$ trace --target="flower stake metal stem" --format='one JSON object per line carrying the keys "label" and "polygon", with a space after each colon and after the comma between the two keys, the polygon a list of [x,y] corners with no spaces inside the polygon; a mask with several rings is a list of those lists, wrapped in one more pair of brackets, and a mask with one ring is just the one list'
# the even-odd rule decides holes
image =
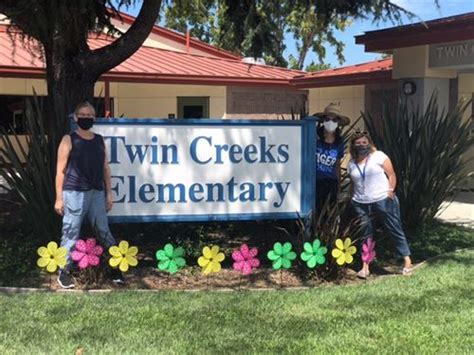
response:
{"label": "flower stake metal stem", "polygon": [[258,253],[258,249],[254,247],[255,248],[249,248],[247,244],[242,244],[239,249],[233,250],[232,257],[234,261],[233,265],[233,269],[239,272],[240,275],[238,288],[240,291],[243,275],[251,275],[252,271],[260,266],[260,261],[256,257]]}
{"label": "flower stake metal stem", "polygon": [[352,241],[349,237],[345,237],[344,241],[341,239],[337,239],[335,243],[336,248],[332,250],[331,254],[336,261],[339,266],[344,267],[343,271],[346,272],[345,268],[346,268],[345,264],[349,264],[353,262],[353,254],[357,253],[356,247],[352,245]]}
{"label": "flower stake metal stem", "polygon": [[48,273],[50,273],[50,288],[52,288],[53,279],[53,275],[59,267],[61,268],[65,267],[66,263],[66,256],[67,252],[65,247],[58,247],[57,243],[53,241],[48,243],[46,247],[42,246],[37,249],[37,253],[40,257],[37,261],[37,266],[41,268],[45,268]]}
{"label": "flower stake metal stem", "polygon": [[[221,263],[225,258],[224,253],[220,252],[218,246],[214,246],[210,247],[206,246],[202,249],[203,255],[198,258],[198,264],[202,269],[202,273],[207,276],[211,273],[218,273],[221,269]],[[207,286],[209,290],[209,278],[207,278]]]}
{"label": "flower stake metal stem", "polygon": [[280,242],[274,244],[273,250],[270,250],[267,254],[268,259],[272,261],[272,267],[276,270],[280,270],[280,288],[282,288],[283,283],[282,268],[288,269],[292,266],[292,261],[296,259],[296,252],[292,251],[292,247],[291,243],[287,242],[282,245]]}
{"label": "flower stake metal stem", "polygon": [[161,249],[156,252],[156,257],[158,261],[158,269],[164,271],[168,272],[167,280],[169,286],[172,274],[176,273],[180,270],[185,266],[186,266],[186,262],[184,258],[185,254],[184,248],[180,247],[175,248],[172,244],[168,243]]}

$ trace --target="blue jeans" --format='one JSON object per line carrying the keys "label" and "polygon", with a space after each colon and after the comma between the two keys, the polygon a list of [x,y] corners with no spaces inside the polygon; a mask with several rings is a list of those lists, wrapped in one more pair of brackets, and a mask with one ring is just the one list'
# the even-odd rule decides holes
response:
{"label": "blue jeans", "polygon": [[405,234],[403,230],[400,215],[400,207],[398,198],[395,195],[394,199],[388,198],[377,202],[365,204],[352,201],[353,206],[358,218],[359,218],[363,239],[373,236],[374,232],[372,224],[372,218],[374,217],[378,219],[384,229],[390,236],[393,240],[397,252],[403,257],[411,255]]}
{"label": "blue jeans", "polygon": [[106,250],[111,246],[117,244],[110,231],[107,218],[105,194],[104,191],[94,190],[88,191],[63,191],[64,213],[62,231],[61,245],[67,249],[67,263],[64,269],[70,269],[71,265],[71,259],[70,252],[76,242],[80,237],[81,225],[86,217],[98,235],[99,240]]}

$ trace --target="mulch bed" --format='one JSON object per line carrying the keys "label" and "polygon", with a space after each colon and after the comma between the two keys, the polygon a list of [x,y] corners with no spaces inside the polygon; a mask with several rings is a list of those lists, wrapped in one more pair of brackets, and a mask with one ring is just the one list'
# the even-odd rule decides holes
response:
{"label": "mulch bed", "polygon": [[[309,288],[334,284],[356,284],[391,276],[399,275],[399,267],[395,265],[388,265],[381,268],[374,267],[375,272],[366,280],[357,279],[355,271],[349,268],[345,269],[345,277],[332,282],[328,282],[314,277],[306,280],[299,277],[295,271],[287,270],[280,271],[269,268],[259,268],[251,276],[242,276],[238,273],[230,269],[223,269],[218,273],[207,276],[202,274],[199,267],[188,267],[173,275],[163,272],[151,267],[141,267],[131,270],[125,274],[126,285],[114,285],[107,277],[106,273],[100,271],[98,277],[94,277],[98,282],[86,282],[85,276],[79,272],[74,273],[76,282],[75,290],[181,290],[214,290],[225,289],[229,290],[270,289]],[[36,287],[52,290],[61,290],[56,280],[57,274],[50,275],[42,273]]]}
{"label": "mulch bed", "polygon": [[[265,250],[270,250],[274,242],[288,240],[288,236],[284,229],[292,229],[291,222],[279,221],[280,222],[262,221],[258,222],[240,222],[240,224],[218,226],[217,228],[207,226],[206,243],[220,245],[227,256],[220,273],[204,276],[198,266],[189,266],[174,275],[170,275],[157,269],[152,250],[156,250],[163,245],[164,241],[156,239],[155,232],[157,228],[151,225],[113,225],[112,229],[120,240],[128,235],[136,235],[130,242],[144,252],[139,254],[139,264],[137,268],[132,268],[125,275],[126,285],[118,286],[112,283],[107,276],[107,267],[91,273],[77,272],[73,273],[76,283],[76,290],[108,289],[165,290],[252,289],[271,289],[313,287],[330,284],[341,284],[362,283],[366,281],[357,279],[354,269],[346,268],[345,273],[341,279],[330,282],[319,279],[313,274],[302,274],[297,268],[281,271],[273,270],[263,254]],[[232,270],[229,252],[240,244],[246,242],[251,246],[258,245],[261,251],[259,256],[263,265],[250,276],[243,276]],[[18,209],[11,195],[0,195],[0,224],[7,233],[4,237],[11,238],[21,238],[13,233],[20,224]],[[9,281],[6,286],[23,287],[31,287],[49,290],[56,290],[60,289],[56,280],[57,274],[50,275],[44,272],[33,272],[28,276]],[[384,261],[383,266],[373,265],[373,275],[367,280],[372,280],[384,276],[398,274],[400,270],[400,265]],[[149,235],[137,235],[137,231],[146,230],[150,228]],[[160,229],[168,226],[162,223]],[[189,229],[189,225],[184,228]]]}

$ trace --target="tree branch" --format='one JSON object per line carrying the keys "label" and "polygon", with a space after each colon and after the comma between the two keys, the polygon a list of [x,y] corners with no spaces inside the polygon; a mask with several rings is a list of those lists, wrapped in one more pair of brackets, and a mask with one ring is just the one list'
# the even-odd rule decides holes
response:
{"label": "tree branch", "polygon": [[150,33],[158,17],[161,5],[161,0],[145,0],[135,21],[125,34],[124,34],[112,43],[106,46],[90,52],[90,54],[86,60],[86,70],[90,70],[92,75],[97,77],[115,67],[127,59],[139,49]]}
{"label": "tree branch", "polygon": [[42,14],[42,10],[40,4],[36,1],[32,1],[28,2],[24,1],[6,0],[0,0],[0,14],[4,14],[11,23],[13,28],[18,28],[28,37],[41,41],[44,39],[44,33],[42,33],[39,26],[35,22],[30,19],[35,18],[41,18]]}
{"label": "tree branch", "polygon": [[15,2],[11,0],[0,0],[0,13],[7,15],[8,18],[8,13],[15,9]]}

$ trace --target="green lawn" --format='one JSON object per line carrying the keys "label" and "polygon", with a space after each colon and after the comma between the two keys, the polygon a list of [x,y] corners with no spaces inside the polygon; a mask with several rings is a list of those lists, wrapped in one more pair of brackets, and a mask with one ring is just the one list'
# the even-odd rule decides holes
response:
{"label": "green lawn", "polygon": [[222,292],[173,292],[141,293],[137,291],[117,292],[109,294],[57,294],[53,293],[0,295],[0,353],[73,353],[79,348],[84,349],[84,354],[101,353],[184,353],[273,352],[312,353],[474,353],[474,318],[473,276],[474,250],[447,254],[434,260],[410,277],[392,277],[355,285],[318,287],[314,289],[298,291]]}

